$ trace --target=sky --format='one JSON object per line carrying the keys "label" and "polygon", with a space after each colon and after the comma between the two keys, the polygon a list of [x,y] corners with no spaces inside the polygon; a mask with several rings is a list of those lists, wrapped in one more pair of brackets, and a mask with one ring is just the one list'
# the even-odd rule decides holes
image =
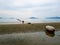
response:
{"label": "sky", "polygon": [[[37,18],[42,19],[46,17],[53,16],[60,16],[60,0],[0,0],[0,17],[7,18],[11,18],[9,17],[16,18],[17,18],[25,20],[29,18],[30,17],[39,17]],[[1,20],[0,19],[0,21],[1,21]]]}

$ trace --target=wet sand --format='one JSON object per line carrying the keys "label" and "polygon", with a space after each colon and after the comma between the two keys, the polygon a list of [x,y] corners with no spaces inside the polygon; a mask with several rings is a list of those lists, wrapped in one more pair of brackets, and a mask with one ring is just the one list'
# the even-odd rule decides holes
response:
{"label": "wet sand", "polygon": [[[60,23],[40,23],[36,24],[12,24],[0,25],[0,45],[60,45]],[[55,33],[53,34],[52,34],[45,32],[45,26],[47,25],[51,25],[55,27],[56,29]]]}
{"label": "wet sand", "polygon": [[33,24],[10,24],[0,25],[0,34],[4,34],[8,33],[8,34],[16,32],[14,33],[20,33],[23,32],[21,33],[32,32],[37,32],[44,31],[45,30],[45,26],[48,25],[54,26],[56,29],[56,31],[60,31],[60,23],[37,23]]}
{"label": "wet sand", "polygon": [[39,32],[35,32],[31,33],[33,32],[27,33],[16,33],[8,34],[4,34],[0,35],[0,45],[60,45],[60,31],[56,31],[54,36],[53,37],[48,35],[47,36],[45,31],[41,31]]}

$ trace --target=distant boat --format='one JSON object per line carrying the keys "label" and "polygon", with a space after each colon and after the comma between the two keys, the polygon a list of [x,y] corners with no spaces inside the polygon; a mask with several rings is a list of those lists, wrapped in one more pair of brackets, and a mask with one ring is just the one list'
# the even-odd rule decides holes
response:
{"label": "distant boat", "polygon": [[55,27],[48,25],[46,27],[46,31],[54,33],[53,32],[55,31]]}

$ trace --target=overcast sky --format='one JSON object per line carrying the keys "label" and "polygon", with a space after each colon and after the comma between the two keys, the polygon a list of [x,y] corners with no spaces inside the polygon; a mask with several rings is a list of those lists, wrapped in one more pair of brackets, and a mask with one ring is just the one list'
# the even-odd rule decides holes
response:
{"label": "overcast sky", "polygon": [[24,18],[22,19],[26,18],[31,17],[36,17],[41,18],[51,16],[60,16],[60,0],[0,0],[0,17],[9,17],[20,18]]}

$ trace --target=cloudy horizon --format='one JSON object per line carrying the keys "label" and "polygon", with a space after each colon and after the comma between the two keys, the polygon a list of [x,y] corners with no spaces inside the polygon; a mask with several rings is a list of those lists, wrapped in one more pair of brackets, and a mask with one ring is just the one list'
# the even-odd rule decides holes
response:
{"label": "cloudy horizon", "polygon": [[[53,16],[55,16],[60,17],[60,0],[0,0],[0,17],[1,19],[1,17],[6,19],[7,17],[7,19],[12,17],[13,18],[18,18],[24,20],[28,20],[29,17],[38,17],[38,19],[42,19],[46,17]],[[2,20],[0,19],[0,23]],[[4,22],[4,19],[3,20]],[[8,20],[7,21],[8,23]]]}

